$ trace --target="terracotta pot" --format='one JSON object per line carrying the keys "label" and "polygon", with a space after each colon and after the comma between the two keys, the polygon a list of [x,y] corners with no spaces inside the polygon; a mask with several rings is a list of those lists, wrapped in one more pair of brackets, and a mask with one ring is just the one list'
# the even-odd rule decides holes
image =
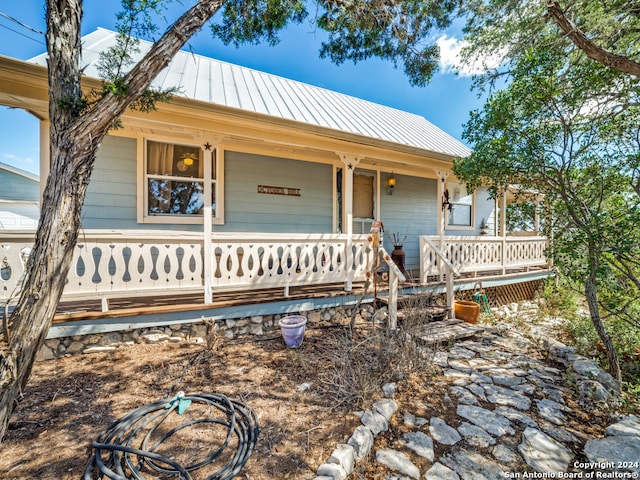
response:
{"label": "terracotta pot", "polygon": [[454,303],[454,307],[455,317],[468,323],[472,323],[473,324],[477,323],[480,313],[480,305],[472,301],[456,300]]}

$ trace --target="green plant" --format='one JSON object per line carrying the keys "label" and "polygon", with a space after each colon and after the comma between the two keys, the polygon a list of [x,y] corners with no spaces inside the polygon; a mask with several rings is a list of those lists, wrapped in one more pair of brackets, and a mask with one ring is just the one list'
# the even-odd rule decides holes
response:
{"label": "green plant", "polygon": [[578,306],[577,293],[564,283],[558,282],[554,279],[550,279],[545,282],[543,294],[543,308],[539,311],[543,314],[559,315],[567,317],[572,317],[577,314]]}

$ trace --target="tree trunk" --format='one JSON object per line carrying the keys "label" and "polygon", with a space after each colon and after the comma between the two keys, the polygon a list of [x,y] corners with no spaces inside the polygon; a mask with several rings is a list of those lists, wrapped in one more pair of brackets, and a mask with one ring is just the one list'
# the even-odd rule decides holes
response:
{"label": "tree trunk", "polygon": [[36,356],[45,339],[64,288],[81,224],[81,212],[99,144],[110,128],[132,102],[148,88],[151,82],[186,42],[221,7],[221,0],[201,0],[175,22],[142,60],[125,78],[130,87],[128,98],[111,94],[103,97],[91,111],[83,112],[82,105],[80,58],[81,54],[80,25],[82,14],[82,0],[47,0],[47,43],[49,58],[49,109],[52,165],[43,196],[40,219],[35,243],[26,270],[25,285],[8,323],[8,329],[0,338],[0,442],[5,435],[10,417],[16,406],[29,377]]}
{"label": "tree trunk", "polygon": [[585,294],[591,317],[592,322],[604,346],[609,366],[609,373],[620,383],[622,379],[618,356],[615,347],[611,338],[607,332],[600,316],[597,295],[596,276],[597,260],[590,254],[588,275],[585,284]]}

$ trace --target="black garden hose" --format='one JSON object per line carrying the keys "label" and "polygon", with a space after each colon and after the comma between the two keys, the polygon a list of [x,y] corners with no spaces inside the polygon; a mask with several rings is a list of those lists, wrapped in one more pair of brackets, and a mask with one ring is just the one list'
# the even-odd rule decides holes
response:
{"label": "black garden hose", "polygon": [[[163,400],[144,406],[132,411],[110,425],[100,433],[92,443],[91,456],[84,473],[84,480],[101,479],[107,478],[117,480],[141,480],[147,478],[143,474],[159,474],[173,476],[182,480],[192,480],[191,472],[214,463],[229,445],[235,435],[237,441],[234,456],[203,480],[229,480],[238,474],[249,458],[256,444],[260,432],[256,414],[251,408],[242,402],[231,400],[220,394],[185,395],[181,392],[171,400]],[[175,434],[187,428],[197,426],[201,424],[214,424],[226,429],[226,439],[205,458],[190,465],[183,466],[173,459],[156,452],[159,446]],[[188,419],[183,423],[173,427],[161,426],[171,415],[184,415],[191,404],[203,404],[205,408],[212,407],[222,415],[215,418],[208,417],[204,418]],[[181,445],[183,449],[189,446]]]}

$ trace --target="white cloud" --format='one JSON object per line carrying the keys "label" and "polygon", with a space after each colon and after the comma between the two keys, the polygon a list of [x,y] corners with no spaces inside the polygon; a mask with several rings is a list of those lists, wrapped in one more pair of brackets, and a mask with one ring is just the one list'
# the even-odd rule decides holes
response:
{"label": "white cloud", "polygon": [[496,54],[479,57],[470,62],[465,62],[461,57],[461,51],[466,45],[466,41],[445,35],[441,35],[436,42],[440,49],[440,67],[443,73],[450,73],[455,72],[462,76],[466,77],[486,72],[488,68],[496,68],[501,62],[501,56]]}
{"label": "white cloud", "polygon": [[9,153],[4,153],[1,157],[3,163],[19,168],[26,171],[37,173],[39,169],[39,161],[34,160],[33,158],[29,156],[23,157]]}

